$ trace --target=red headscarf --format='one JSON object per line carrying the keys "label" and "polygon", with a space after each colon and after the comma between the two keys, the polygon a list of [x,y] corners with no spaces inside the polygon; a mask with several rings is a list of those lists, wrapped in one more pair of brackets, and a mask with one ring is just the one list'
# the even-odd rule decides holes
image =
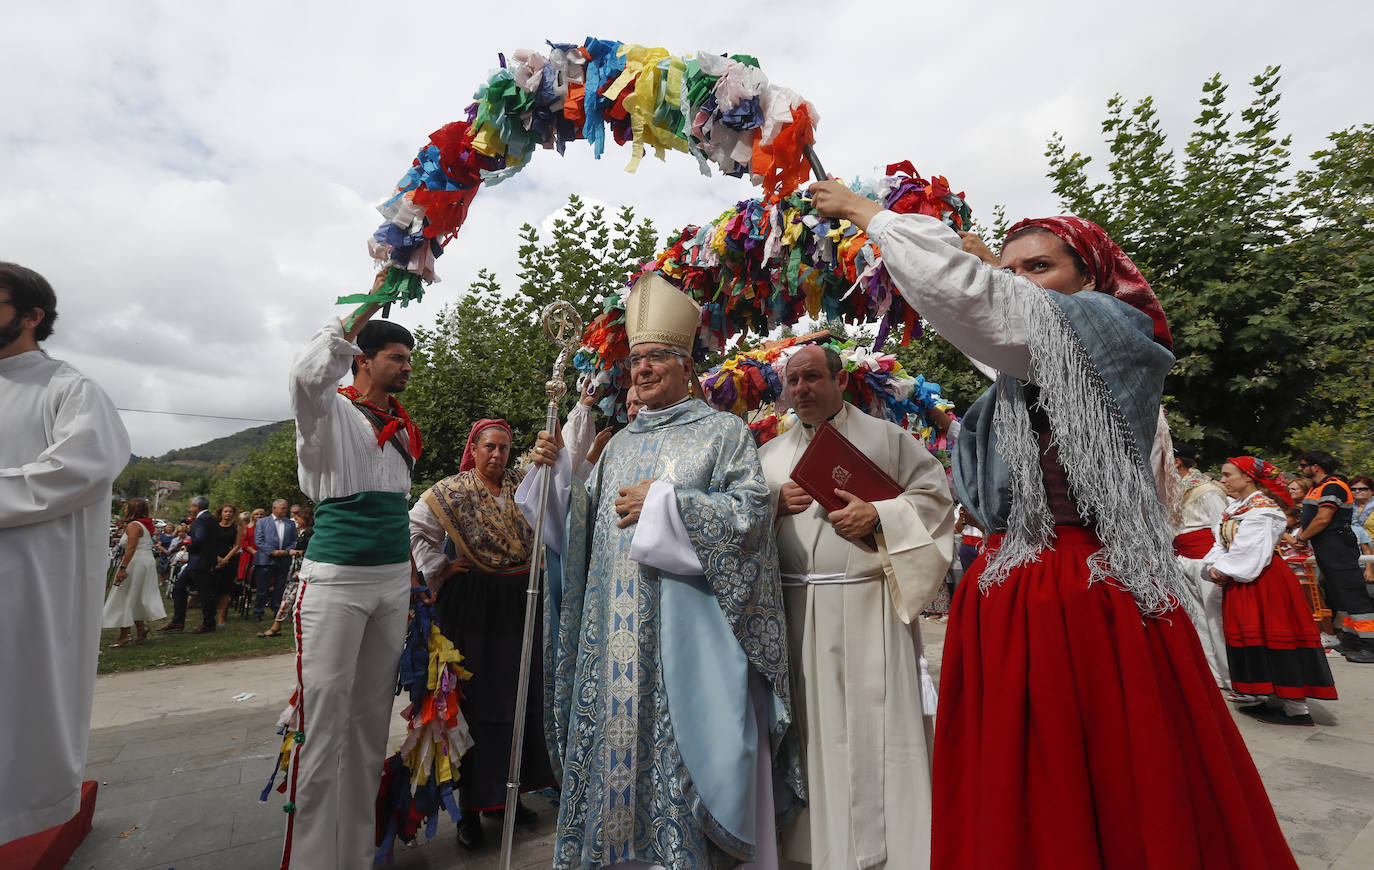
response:
{"label": "red headscarf", "polygon": [[1287,490],[1284,479],[1277,468],[1271,462],[1245,455],[1237,457],[1228,457],[1227,462],[1243,472],[1285,507],[1290,507],[1293,502]]}
{"label": "red headscarf", "polygon": [[460,473],[475,468],[476,461],[473,449],[481,432],[487,429],[494,428],[502,429],[513,440],[512,430],[504,419],[481,419],[475,423],[471,429],[460,465]]}
{"label": "red headscarf", "polygon": [[1047,230],[1063,240],[1083,261],[1095,282],[1095,290],[1108,293],[1150,316],[1153,324],[1153,337],[1156,342],[1171,350],[1173,346],[1171,333],[1161,305],[1148,283],[1133,262],[1099,225],[1073,215],[1021,220],[1010,228],[1008,236],[1024,228],[1033,227]]}

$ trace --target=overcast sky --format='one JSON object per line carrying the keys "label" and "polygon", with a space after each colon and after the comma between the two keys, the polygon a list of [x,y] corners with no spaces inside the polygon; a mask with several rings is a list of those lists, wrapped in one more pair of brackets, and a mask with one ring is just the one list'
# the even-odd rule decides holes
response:
{"label": "overcast sky", "polygon": [[[821,112],[817,149],[829,172],[848,178],[909,158],[924,175],[944,174],[982,217],[1001,202],[1012,219],[1058,212],[1045,172],[1044,143],[1057,129],[1075,149],[1102,156],[1100,125],[1108,98],[1153,96],[1174,148],[1183,148],[1204,79],[1219,71],[1230,85],[1235,113],[1249,101],[1248,81],[1268,64],[1283,65],[1281,117],[1300,161],[1335,130],[1372,119],[1374,7],[1365,2],[947,3],[700,2],[687,4],[538,4],[298,2],[8,2],[0,10],[0,257],[38,269],[58,290],[60,320],[45,349],[100,380],[119,407],[278,421],[291,415],[285,381],[293,351],[331,314],[335,295],[367,289],[373,268],[364,243],[380,220],[375,211],[433,129],[460,117],[502,51],[594,36],[667,48],[676,55],[705,51],[754,54],[772,81],[803,93]],[[578,142],[563,157],[540,151],[523,175],[478,195],[463,231],[437,263],[443,281],[395,319],[409,326],[427,323],[485,267],[513,286],[517,228],[544,224],[572,192],[612,206],[629,204],[663,230],[708,220],[753,191],[743,179],[703,178],[686,154],[645,160],[635,176],[623,172],[629,151],[611,146],[599,162]],[[123,415],[137,453],[146,456],[208,440],[258,423],[130,412]]]}

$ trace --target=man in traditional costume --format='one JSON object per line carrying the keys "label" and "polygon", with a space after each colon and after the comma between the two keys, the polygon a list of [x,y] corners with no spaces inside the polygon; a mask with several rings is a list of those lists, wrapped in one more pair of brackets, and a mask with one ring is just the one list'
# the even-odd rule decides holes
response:
{"label": "man in traditional costume", "polygon": [[[298,684],[287,723],[299,736],[290,776],[283,865],[331,870],[371,868],[374,855],[374,811],[411,591],[416,582],[411,555],[407,505],[413,465],[421,450],[420,432],[393,394],[405,389],[414,339],[404,327],[384,321],[367,322],[376,305],[357,316],[350,330],[333,317],[313,336],[292,365],[290,388],[297,427],[298,471],[302,491],[316,502],[316,523],[301,568],[295,615]],[[353,386],[336,388],[352,366]]]}
{"label": "man in traditional costume", "polygon": [[[892,423],[867,415],[843,399],[848,374],[834,349],[813,345],[798,350],[787,360],[784,386],[801,422],[760,449],[760,460],[777,508],[776,533],[788,627],[795,707],[803,736],[810,804],[781,840],[784,863],[793,867],[844,868],[920,868],[929,866],[934,687],[927,673],[916,616],[936,594],[951,561],[953,517],[951,492],[941,463],[913,435]],[[847,507],[829,514],[789,478],[820,423],[827,421],[904,488],[902,496],[870,504],[843,492]],[[862,542],[873,534],[877,552]]]}
{"label": "man in traditional costume", "polygon": [[1196,448],[1181,442],[1173,442],[1176,469],[1181,478],[1181,500],[1174,540],[1174,550],[1181,569],[1197,592],[1195,608],[1189,608],[1189,614],[1196,629],[1211,672],[1219,688],[1230,689],[1223,618],[1224,588],[1203,576],[1203,560],[1215,543],[1214,530],[1226,508],[1228,497],[1215,482],[1196,467]]}
{"label": "man in traditional costume", "polygon": [[56,315],[56,295],[42,275],[13,263],[0,263],[0,404],[7,417],[0,443],[0,572],[6,597],[0,637],[0,731],[8,743],[0,763],[0,846],[66,822],[78,814],[90,723],[106,577],[112,482],[130,459],[130,440],[110,399],[96,384],[64,362],[50,358],[38,345],[50,336]]}
{"label": "man in traditional costume", "polygon": [[[505,806],[533,532],[514,499],[524,473],[510,465],[512,431],[504,419],[482,419],[473,424],[457,474],[443,478],[426,491],[410,512],[411,547],[416,561],[436,595],[435,620],[441,632],[465,658],[462,666],[473,674],[464,684],[462,710],[475,744],[462,758],[457,795],[463,814],[458,826],[458,843],[472,850],[484,841],[481,812],[497,813]],[[554,783],[543,738],[543,672],[540,660],[534,659],[528,680],[532,696],[526,710],[522,762],[523,791],[547,788]],[[517,800],[514,820],[523,825],[537,821],[536,813]],[[446,535],[452,546],[451,558],[445,547]]]}
{"label": "man in traditional costume", "polygon": [[[626,301],[630,375],[644,406],[634,421],[611,439],[585,486],[570,475],[570,461],[555,436],[542,432],[532,458],[556,473],[545,536],[562,565],[551,564],[545,606],[546,721],[550,753],[562,783],[554,868],[668,866],[680,870],[733,867],[743,860],[776,865],[775,823],[787,823],[804,795],[797,737],[792,721],[785,630],[772,533],[772,503],[750,434],[742,421],[688,397],[692,345],[700,319],[699,307],[668,282],[653,274],[639,279]],[[533,499],[545,470],[528,476],[521,490],[529,517],[538,509]]]}

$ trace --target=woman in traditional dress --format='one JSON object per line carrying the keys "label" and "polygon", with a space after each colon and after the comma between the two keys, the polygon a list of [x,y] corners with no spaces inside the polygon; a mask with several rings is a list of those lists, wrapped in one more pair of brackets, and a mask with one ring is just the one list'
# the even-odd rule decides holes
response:
{"label": "woman in traditional dress", "polygon": [[1267,723],[1313,726],[1306,698],[1335,699],[1337,695],[1309,604],[1296,576],[1274,549],[1286,527],[1286,517],[1280,503],[1287,505],[1290,497],[1274,465],[1247,455],[1228,459],[1221,469],[1220,484],[1230,499],[1215,532],[1216,542],[1202,561],[1203,576],[1224,588],[1223,615],[1227,657],[1236,701],[1241,712]]}
{"label": "woman in traditional dress", "polygon": [[[123,515],[124,529],[120,542],[123,554],[103,610],[102,624],[104,628],[120,628],[121,632],[116,641],[109,645],[112,649],[146,641],[149,631],[147,621],[165,618],[165,610],[159,588],[152,544],[154,529],[146,499],[133,497],[127,501]],[[131,626],[137,630],[137,638],[132,635]]]}
{"label": "woman in traditional dress", "polygon": [[238,516],[238,509],[233,504],[223,504],[218,511],[218,525],[212,528],[211,543],[212,564],[210,588],[218,596],[217,625],[222,628],[226,625],[227,611],[237,572],[237,556],[241,547],[241,533]]}
{"label": "woman in traditional dress", "polygon": [[[462,665],[473,674],[463,687],[463,712],[475,743],[460,761],[459,801],[464,813],[458,827],[459,843],[474,849],[485,839],[478,811],[499,812],[504,808],[523,632],[525,605],[533,534],[514,498],[524,474],[510,467],[511,431],[505,420],[479,420],[472,428],[458,473],[431,486],[411,512],[412,552],[430,587],[437,587],[436,620],[441,632],[465,658]],[[551,786],[554,780],[543,738],[542,616],[537,614],[524,737],[521,779],[523,792]],[[536,821],[536,813],[517,802],[515,821],[524,825]],[[445,536],[453,547],[446,556]]]}
{"label": "woman in traditional dress", "polygon": [[1161,307],[1143,276],[1099,226],[1074,216],[1031,220],[1014,225],[997,259],[971,234],[964,239],[934,218],[889,212],[832,180],[810,188],[819,214],[854,221],[880,247],[886,267],[908,303],[996,381],[964,416],[953,463],[956,496],[988,534],[986,547],[956,591],[944,653],[935,749],[932,867],[975,868],[1296,868],[1260,779],[1206,664],[1194,627],[1181,606],[1189,594],[1172,552],[1172,534],[1148,458],[1167,433],[1157,424],[1164,377],[1172,365],[1171,336]]}

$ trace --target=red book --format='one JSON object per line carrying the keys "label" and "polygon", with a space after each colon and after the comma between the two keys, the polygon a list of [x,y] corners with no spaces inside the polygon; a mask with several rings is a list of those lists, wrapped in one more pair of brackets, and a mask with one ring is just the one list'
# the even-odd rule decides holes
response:
{"label": "red book", "polygon": [[[845,506],[845,502],[833,493],[835,489],[842,489],[869,503],[886,500],[900,496],[906,490],[860,451],[828,422],[823,422],[819,427],[789,477],[828,512],[839,510]],[[876,550],[876,544],[870,536],[865,542],[871,550]]]}

